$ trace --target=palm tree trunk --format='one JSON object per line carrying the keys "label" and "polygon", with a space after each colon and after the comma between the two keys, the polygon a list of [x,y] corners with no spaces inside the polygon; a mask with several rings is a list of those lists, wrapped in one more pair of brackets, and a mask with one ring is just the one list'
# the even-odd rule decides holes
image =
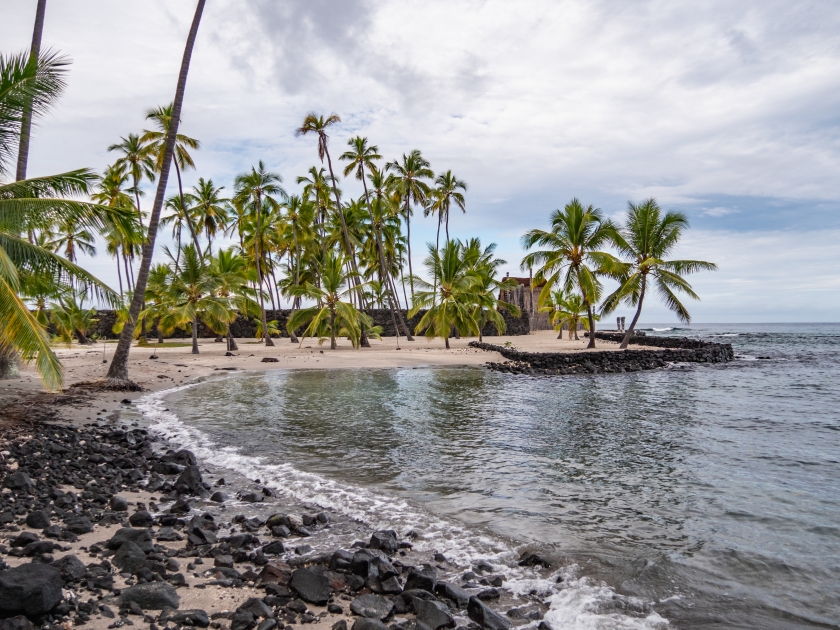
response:
{"label": "palm tree trunk", "polygon": [[190,216],[185,204],[184,196],[182,186],[182,182],[180,173],[180,169],[177,162],[176,156],[173,153],[173,162],[175,169],[178,182],[180,204],[189,228],[198,255],[201,260],[202,256],[202,250],[198,240],[198,238]]}
{"label": "palm tree trunk", "polygon": [[448,225],[449,219],[449,214],[447,210],[446,215],[445,225],[446,237],[446,243],[448,244],[450,240]]}
{"label": "palm tree trunk", "polygon": [[166,136],[163,165],[158,182],[158,187],[150,219],[147,238],[143,245],[143,255],[135,289],[129,311],[129,318],[123,329],[107,375],[107,381],[111,386],[122,387],[137,387],[128,378],[128,358],[136,320],[141,309],[148,280],[165,192],[179,124],[190,61],[204,6],[206,0],[197,0],[196,10],[187,40],[178,79],[172,113],[172,119]]}
{"label": "palm tree trunk", "polygon": [[263,279],[262,275],[260,249],[259,245],[261,230],[261,198],[258,192],[256,200],[257,223],[254,243],[255,251],[255,261],[258,280],[258,293],[260,300],[262,327],[264,341],[267,348],[275,346],[268,332],[267,319],[264,303],[263,290]]}
{"label": "palm tree trunk", "polygon": [[[352,269],[354,273],[353,280],[361,309],[363,305],[362,291],[354,248],[353,248],[337,189],[330,155],[328,150],[325,145],[325,152],[331,177],[331,181],[336,203],[337,210],[342,224],[342,228],[347,252],[350,259]],[[365,326],[361,325],[361,332],[360,347],[371,347],[366,334]]]}
{"label": "palm tree trunk", "polygon": [[[295,252],[295,287],[299,286],[300,264],[299,265],[300,257],[300,252],[296,228],[293,222],[293,232]],[[291,343],[299,343],[299,341],[294,330],[289,331]],[[291,319],[294,313],[297,300],[293,298],[289,318]]]}
{"label": "palm tree trunk", "polygon": [[234,340],[231,333],[229,323],[226,326],[227,350],[230,352],[238,350],[237,345]]}
{"label": "palm tree trunk", "polygon": [[[367,207],[371,222],[371,226],[374,232],[380,263],[380,278],[382,281],[387,274],[385,264],[385,258],[381,235],[379,228],[376,224],[370,205],[369,195],[364,176],[364,172],[362,172],[362,179]],[[394,304],[394,300],[390,285],[386,285],[386,291],[388,298],[388,302],[395,333],[397,340],[397,347],[399,347],[399,329],[397,321],[398,317]],[[414,340],[407,327],[401,320],[400,322],[403,326],[404,332],[408,341],[414,341]]]}
{"label": "palm tree trunk", "polygon": [[445,337],[445,347],[446,349],[450,349],[449,339],[449,335],[447,334]]}
{"label": "palm tree trunk", "polygon": [[196,315],[193,316],[192,323],[192,354],[199,354],[198,342],[197,329],[198,324]]}
{"label": "palm tree trunk", "polygon": [[335,329],[335,312],[334,308],[331,308],[330,321],[331,348],[331,350],[335,350],[337,348],[336,344]]}
{"label": "palm tree trunk", "polygon": [[[16,175],[16,181],[25,180],[27,170],[31,128],[32,120],[32,106],[30,101],[24,109],[22,118]],[[39,57],[45,14],[46,0],[38,0],[32,38],[29,63],[35,63]]]}
{"label": "palm tree trunk", "polygon": [[643,274],[641,283],[640,294],[637,309],[633,319],[620,345],[619,349],[626,349],[628,346],[640,316],[646,289],[646,280],[647,274]]}
{"label": "palm tree trunk", "polygon": [[120,296],[122,299],[124,291],[123,290],[122,275],[119,262],[119,254],[117,254],[117,263],[116,267],[118,272],[118,277],[120,292]]}
{"label": "palm tree trunk", "polygon": [[593,311],[591,305],[587,301],[587,313],[589,324],[589,342],[587,346],[588,349],[593,349],[596,347],[595,342],[595,323]]}
{"label": "palm tree trunk", "polygon": [[407,231],[407,242],[408,258],[410,282],[412,300],[414,296],[413,275],[411,253],[410,230],[410,195],[407,195],[405,211]]}
{"label": "palm tree trunk", "polygon": [[158,317],[156,321],[156,325],[158,341],[159,345],[164,343],[164,338],[161,326],[161,321],[159,317]]}

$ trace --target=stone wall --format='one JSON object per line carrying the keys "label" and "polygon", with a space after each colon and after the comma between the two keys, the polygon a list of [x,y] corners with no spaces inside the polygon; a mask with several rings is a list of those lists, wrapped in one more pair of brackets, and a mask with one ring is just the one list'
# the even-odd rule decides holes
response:
{"label": "stone wall", "polygon": [[[687,339],[667,338],[668,347],[664,349],[648,350],[593,351],[557,353],[530,353],[487,343],[471,342],[470,346],[489,351],[496,351],[509,360],[503,363],[488,362],[487,366],[493,370],[510,373],[553,375],[632,372],[663,367],[668,363],[680,362],[721,363],[733,360],[734,354],[731,344],[719,344]],[[622,336],[605,334],[596,332],[596,338],[620,342]],[[643,345],[664,346],[660,342],[663,338],[647,338]],[[634,336],[633,343],[638,343],[641,339]]]}
{"label": "stone wall", "polygon": [[[119,336],[111,331],[117,318],[113,310],[98,310],[97,314],[98,322],[89,334],[100,337],[115,338]],[[231,333],[236,338],[255,338],[256,334],[258,319],[239,316],[231,325]],[[520,318],[513,317],[505,311],[501,311],[508,327],[505,334],[515,336],[526,335],[530,332],[528,315],[525,311]],[[395,336],[389,309],[370,309],[366,311],[373,319],[375,324],[383,328],[382,337]],[[267,321],[276,320],[281,331],[280,337],[288,337],[285,327],[291,312],[288,308],[280,310],[266,310]],[[169,338],[182,339],[192,338],[190,327],[183,329],[176,329]],[[198,334],[199,338],[212,338],[216,335],[199,321]],[[422,310],[413,317],[407,319],[412,334],[426,310]],[[150,323],[147,327],[147,338],[152,339],[157,338],[157,327]],[[496,336],[497,332],[494,326],[487,324],[482,332],[484,336]],[[402,310],[399,311],[405,322],[408,311]],[[302,334],[302,329],[298,329],[298,335]]]}

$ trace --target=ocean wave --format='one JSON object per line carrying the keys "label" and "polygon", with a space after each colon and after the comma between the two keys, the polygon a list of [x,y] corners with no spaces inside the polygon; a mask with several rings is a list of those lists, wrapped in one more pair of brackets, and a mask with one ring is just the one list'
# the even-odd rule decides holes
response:
{"label": "ocean wave", "polygon": [[672,327],[658,328],[655,327],[651,329],[656,332],[662,332],[674,330],[674,328]]}
{"label": "ocean wave", "polygon": [[[524,546],[464,526],[435,516],[401,499],[383,496],[367,489],[335,481],[300,470],[287,463],[275,464],[253,455],[243,453],[237,446],[219,446],[204,432],[181,421],[179,417],[165,406],[164,396],[200,384],[193,383],[165,391],[149,394],[138,401],[137,408],[149,423],[148,428],[174,445],[192,450],[198,459],[211,465],[229,469],[252,479],[258,478],[280,496],[294,501],[314,504],[337,511],[374,529],[394,529],[404,535],[413,530],[422,532],[422,537],[413,542],[415,550],[440,552],[456,565],[471,567],[478,559],[492,564],[495,570],[505,575],[505,587],[515,595],[524,597],[536,593],[550,606],[544,618],[555,628],[619,630],[630,629],[658,630],[669,627],[669,623],[655,612],[643,616],[629,616],[618,613],[598,613],[599,608],[613,607],[617,600],[625,600],[630,608],[635,608],[633,599],[619,595],[605,583],[577,575],[578,565],[570,565],[544,578],[531,569],[516,565]],[[536,627],[537,621],[524,627]],[[559,584],[557,578],[562,575],[564,579]]]}

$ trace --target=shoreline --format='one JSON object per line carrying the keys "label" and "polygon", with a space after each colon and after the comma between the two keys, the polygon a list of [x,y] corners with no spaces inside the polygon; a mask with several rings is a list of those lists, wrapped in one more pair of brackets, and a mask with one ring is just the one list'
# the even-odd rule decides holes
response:
{"label": "shoreline", "polygon": [[[67,561],[79,575],[64,587],[75,587],[82,596],[70,599],[72,606],[46,625],[67,630],[74,625],[101,629],[148,622],[150,630],[173,626],[155,611],[134,609],[121,617],[122,590],[138,581],[160,586],[167,583],[144,572],[139,580],[113,566],[115,549],[103,550],[121,525],[138,525],[140,531],[151,525],[159,546],[145,553],[148,564],[176,559],[170,566],[161,573],[176,582],[181,611],[201,609],[217,630],[251,630],[261,618],[258,630],[282,627],[292,630],[294,623],[309,623],[320,629],[344,630],[349,623],[359,630],[383,630],[371,620],[351,613],[348,606],[365,594],[367,603],[387,607],[388,599],[397,611],[384,617],[393,627],[396,618],[404,630],[426,630],[411,611],[430,622],[496,630],[525,625],[551,627],[541,620],[548,610],[545,591],[540,596],[513,593],[500,588],[506,579],[493,573],[504,568],[486,563],[480,567],[454,563],[427,545],[398,531],[390,557],[389,585],[383,590],[381,581],[347,584],[359,572],[351,556],[334,559],[339,548],[358,551],[383,533],[339,513],[322,510],[316,514],[314,505],[281,499],[268,487],[235,473],[228,478],[238,477],[239,497],[218,505],[207,500],[221,474],[198,461],[201,485],[181,493],[172,490],[164,497],[159,489],[148,491],[135,479],[108,493],[108,482],[98,477],[100,467],[81,473],[76,483],[30,491],[5,488],[3,506],[28,506],[25,513],[17,514],[2,529],[7,546],[0,549],[9,566],[59,561],[66,556],[76,556],[82,563]],[[120,452],[129,447],[143,449],[143,463],[134,460],[142,480],[156,477],[164,452],[152,444],[170,446],[166,441],[123,419],[123,411],[136,408],[136,399],[189,383],[227,369],[255,372],[272,369],[452,366],[485,365],[489,353],[466,346],[469,340],[452,340],[453,350],[445,351],[441,341],[405,343],[398,354],[393,339],[386,339],[361,352],[344,346],[337,351],[323,350],[315,343],[268,348],[242,340],[234,357],[224,357],[224,344],[202,343],[200,356],[191,355],[188,348],[157,348],[155,361],[146,357],[151,348],[132,348],[130,374],[146,389],[142,392],[89,392],[71,385],[100,378],[108,366],[102,363],[102,350],[84,346],[61,349],[70,387],[61,394],[46,394],[35,390],[40,384],[29,370],[11,382],[0,382],[0,399],[4,408],[2,431],[4,456],[4,478],[15,472],[25,472],[37,484],[42,471],[43,452],[61,451],[61,444],[79,434],[88,438],[74,441],[79,461],[98,461],[97,450],[109,443]],[[54,509],[61,492],[76,495],[76,512],[100,517],[57,546],[37,528],[28,527],[24,521],[39,505],[53,517],[68,518],[66,511]],[[328,610],[323,600],[305,601],[300,590],[289,590],[297,570],[330,572],[332,608]],[[217,550],[242,533],[256,535],[262,546],[231,561]],[[346,545],[321,552],[307,543],[316,541],[320,518],[327,521],[323,530],[346,530]],[[522,560],[537,582],[557,566],[550,558],[526,555]],[[548,342],[578,353],[587,340],[558,343],[553,332],[532,336],[530,348]],[[272,516],[284,518],[293,538],[275,537],[262,522]],[[232,616],[244,603],[261,613],[252,625]],[[224,576],[211,552],[224,557],[221,567],[250,578],[239,583]],[[89,574],[104,571],[114,581],[109,590]],[[69,470],[70,462],[54,456],[46,468]],[[279,576],[277,582],[267,582],[261,576],[267,563]],[[429,594],[398,595],[398,591],[417,584]],[[177,618],[174,625],[204,625],[204,616],[195,619]],[[114,495],[125,500],[125,511],[110,512]],[[214,543],[194,539],[196,529],[208,530]],[[215,514],[215,531],[209,522],[194,520],[193,515]],[[263,548],[283,549],[282,561],[264,553]],[[182,475],[184,467],[165,478],[171,488]],[[25,454],[26,443],[43,443],[36,453]],[[179,559],[204,556],[205,567]],[[23,545],[27,541],[42,544],[43,553]],[[434,605],[415,604],[416,596],[434,601]],[[437,586],[421,575],[424,571],[442,582]],[[221,536],[221,526],[231,528],[227,543]],[[161,540],[160,529],[166,530],[163,538],[181,537],[182,541]],[[254,601],[274,606],[270,614]],[[264,356],[273,356],[277,362],[261,363]],[[182,465],[192,456],[181,451]],[[516,566],[517,558],[509,557],[505,563]],[[258,503],[248,502],[261,494],[264,499]],[[523,337],[517,337],[515,346],[522,347]],[[95,504],[87,495],[98,495]],[[23,531],[31,538],[20,540]]]}

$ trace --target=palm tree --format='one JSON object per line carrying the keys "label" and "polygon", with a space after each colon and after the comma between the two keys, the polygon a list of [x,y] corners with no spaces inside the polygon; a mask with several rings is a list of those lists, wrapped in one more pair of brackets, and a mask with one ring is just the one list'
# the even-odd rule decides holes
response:
{"label": "palm tree", "polygon": [[533,279],[533,287],[545,281],[539,300],[543,304],[552,289],[559,288],[568,293],[577,287],[586,302],[590,334],[588,348],[595,348],[595,306],[601,298],[603,287],[597,275],[611,275],[615,277],[623,273],[626,267],[610,254],[599,249],[613,242],[617,235],[617,230],[611,221],[604,219],[600,210],[590,206],[585,207],[575,198],[561,210],[554,210],[551,215],[551,231],[536,229],[528,231],[521,239],[524,249],[530,249],[536,245],[545,248],[526,255],[522,262],[522,268],[540,266]]}
{"label": "palm tree", "polygon": [[[26,176],[28,161],[30,138],[33,114],[41,113],[40,108],[34,108],[32,103],[27,102],[23,107],[20,126],[20,133],[16,175],[16,181],[26,180]],[[38,0],[28,63],[34,67],[38,66],[45,14],[46,0]]]}
{"label": "palm tree", "polygon": [[351,302],[345,300],[355,289],[352,280],[353,272],[346,269],[346,256],[329,251],[320,272],[321,284],[320,288],[308,282],[305,286],[292,289],[295,294],[316,301],[318,305],[296,311],[288,320],[287,329],[290,333],[302,326],[308,324],[301,337],[301,345],[307,336],[318,336],[322,342],[329,333],[331,349],[336,350],[336,336],[346,336],[351,342],[354,348],[359,348],[361,341],[362,327],[367,327],[371,336],[378,336],[370,317],[356,308]]}
{"label": "palm tree", "polygon": [[[328,148],[329,137],[326,132],[329,127],[340,122],[340,117],[334,113],[324,119],[324,115],[319,116],[311,111],[305,118],[300,128],[295,131],[297,136],[315,133],[318,138],[318,155],[322,163],[326,156],[336,207],[337,213],[341,221],[345,248],[353,273],[351,280],[356,283],[357,295],[360,305],[363,301],[363,293],[356,260],[355,249],[352,244],[339,194]],[[370,347],[363,324],[361,336],[361,343],[363,347]]]}
{"label": "palm tree", "polygon": [[[108,254],[117,258],[117,268],[120,287],[120,295],[123,296],[123,286],[119,258],[122,258],[126,276],[126,285],[131,291],[131,278],[129,272],[128,254],[133,251],[136,246],[142,243],[143,236],[139,229],[139,224],[136,220],[130,223],[130,230],[126,231],[125,227],[108,221],[105,231],[102,235],[106,243],[106,250]],[[117,164],[106,168],[98,184],[98,189],[90,198],[99,204],[129,210],[135,212],[134,203],[125,187],[128,180],[128,176],[123,165]]]}
{"label": "palm tree", "polygon": [[182,229],[184,224],[188,222],[188,217],[193,209],[188,205],[185,206],[181,203],[189,204],[192,200],[188,197],[182,197],[174,195],[165,200],[165,207],[170,213],[160,219],[159,227],[162,228],[171,223],[172,225],[172,236],[176,242],[176,267],[182,246]]}
{"label": "palm tree", "polygon": [[[280,185],[282,179],[279,174],[265,170],[263,162],[259,160],[258,167],[252,167],[250,173],[243,173],[236,177],[235,184],[236,197],[242,203],[250,202],[256,218],[254,240],[254,252],[260,303],[262,327],[263,331],[267,330],[266,314],[262,292],[263,285],[262,260],[262,252],[260,246],[262,238],[262,219],[264,212],[264,204],[277,208],[278,204],[275,195],[284,199],[288,196]],[[264,338],[266,346],[274,346],[271,336],[266,334]]]}
{"label": "palm tree", "polygon": [[[554,290],[539,308],[540,311],[549,313],[549,321],[558,332],[558,339],[562,339],[563,325],[567,326],[569,333],[568,339],[579,339],[577,332],[581,320],[585,330],[589,331],[589,319],[584,317],[587,312],[587,304],[581,295],[577,293],[566,294],[561,290]],[[597,315],[592,315],[596,321],[601,318]]]}
{"label": "palm tree", "polygon": [[412,203],[425,206],[427,198],[430,193],[430,188],[424,180],[434,178],[434,173],[429,167],[429,162],[424,159],[419,150],[413,150],[408,155],[403,154],[401,164],[396,160],[386,164],[385,170],[393,173],[391,183],[399,192],[404,204],[403,215],[406,221],[407,231],[408,258],[410,283],[412,300],[414,296],[414,278],[412,266],[410,235],[410,218],[413,212]]}
{"label": "palm tree", "polygon": [[[256,281],[256,270],[250,267],[245,257],[235,252],[233,247],[229,249],[219,249],[217,255],[211,258],[210,274],[214,277],[216,295],[227,300],[239,313],[246,317],[259,315],[260,307],[253,297],[255,292],[248,285]],[[231,334],[229,321],[226,326],[227,351],[234,351],[238,348]]]}
{"label": "palm tree", "polygon": [[651,198],[639,204],[629,203],[628,216],[616,239],[616,244],[620,252],[629,262],[629,268],[619,288],[605,300],[604,312],[611,312],[623,301],[637,308],[633,319],[620,345],[621,349],[627,348],[641,313],[649,282],[669,309],[684,323],[690,323],[690,314],[674,292],[682,292],[695,299],[700,299],[683,276],[701,270],[713,271],[717,269],[716,264],[694,260],[664,260],[678,243],[684,229],[688,228],[688,219],[684,214],[670,211],[663,213],[656,200]]}
{"label": "palm tree", "polygon": [[228,199],[219,196],[224,187],[216,187],[211,179],[199,178],[198,182],[193,188],[193,192],[187,195],[192,205],[191,212],[196,215],[197,222],[196,226],[197,232],[204,232],[208,242],[205,255],[212,255],[212,239],[221,231],[225,231],[229,219],[227,205]]}
{"label": "palm tree", "polygon": [[440,251],[429,244],[429,255],[423,263],[428,273],[438,280],[435,286],[419,278],[414,279],[421,290],[416,292],[408,317],[412,317],[421,309],[428,309],[414,329],[417,334],[424,331],[427,338],[444,337],[446,349],[450,349],[449,338],[453,328],[461,335],[478,335],[480,331],[475,316],[475,306],[478,280],[470,268],[471,262],[465,255],[465,247],[458,241],[449,241]]}
{"label": "palm tree", "polygon": [[[73,220],[82,228],[104,230],[106,220],[127,221],[124,211],[67,198],[90,194],[97,177],[91,170],[82,169],[62,174],[7,183],[0,180],[0,260],[4,261],[0,266],[0,375],[9,369],[17,355],[25,362],[33,362],[48,389],[61,388],[62,374],[60,362],[50,347],[46,331],[29,309],[21,296],[55,294],[68,289],[70,280],[81,282],[83,290],[91,288],[105,301],[117,302],[117,294],[81,268],[40,244],[36,237],[33,243],[20,235],[47,235],[56,224]],[[32,117],[38,117],[55,102],[63,87],[66,60],[53,53],[42,53],[35,64],[29,62],[29,54],[0,56],[0,179],[6,175],[13,148],[19,145],[20,127],[27,107],[31,107]]]}
{"label": "palm tree", "polygon": [[[155,171],[160,172],[163,164],[166,134],[172,119],[173,104],[171,103],[165,106],[147,109],[146,119],[154,121],[158,128],[157,131],[144,130],[141,141],[147,145],[155,160]],[[174,151],[174,164],[178,183],[179,195],[182,207],[186,206],[181,176],[181,172],[196,166],[188,149],[199,150],[201,141],[179,133],[176,136]],[[186,216],[185,218],[195,245],[201,256],[201,250],[197,237],[198,230],[194,227],[191,216]]]}
{"label": "palm tree", "polygon": [[[373,173],[378,171],[374,161],[382,158],[376,146],[368,146],[367,139],[357,136],[347,141],[351,149],[340,156],[340,159],[348,162],[344,170],[344,176],[348,177],[351,173],[355,173],[356,178],[363,183],[365,201],[378,252],[378,258],[383,280],[387,277],[386,260],[381,235],[371,207],[371,201],[364,172]],[[392,292],[388,285],[388,303],[397,340],[397,344],[399,347],[399,326],[403,327],[407,340],[413,342],[413,338],[406,324],[402,321],[402,317],[397,315]]]}
{"label": "palm tree", "polygon": [[196,10],[187,40],[178,79],[170,124],[168,130],[165,144],[163,165],[158,182],[158,187],[150,219],[148,236],[143,246],[143,256],[137,278],[136,286],[129,312],[130,318],[123,329],[107,374],[107,385],[115,387],[137,387],[129,380],[127,367],[131,341],[138,315],[141,309],[154,250],[154,246],[169,173],[169,165],[172,161],[191,56],[203,10],[206,0],[197,0]]}
{"label": "palm tree", "polygon": [[[212,273],[209,262],[200,256],[194,245],[188,244],[182,248],[180,267],[172,268],[167,289],[171,302],[169,312],[160,319],[164,328],[191,324],[192,336],[192,354],[199,354],[197,329],[199,319],[212,330],[218,334],[226,332],[229,324],[235,317],[235,312],[230,309],[228,299],[217,294],[219,286],[219,275]],[[176,260],[170,255],[173,265]]]}
{"label": "palm tree", "polygon": [[499,268],[508,262],[494,256],[497,245],[492,243],[483,249],[479,238],[472,238],[463,245],[463,256],[469,270],[473,274],[475,283],[473,288],[475,295],[474,317],[478,325],[479,335],[479,341],[483,341],[483,329],[487,323],[492,324],[496,330],[498,335],[502,335],[506,330],[506,322],[500,310],[506,310],[516,317],[521,315],[519,307],[501,299],[502,294],[516,287],[516,281],[510,277],[498,279]]}
{"label": "palm tree", "polygon": [[324,254],[326,254],[326,248],[325,229],[327,222],[328,209],[330,204],[330,176],[325,174],[325,170],[323,167],[319,169],[314,166],[308,170],[309,176],[300,176],[296,179],[298,184],[304,183],[303,196],[313,196],[319,211],[319,227],[322,239],[322,249]]}
{"label": "palm tree", "polygon": [[97,312],[94,308],[87,309],[82,306],[76,295],[63,296],[58,302],[51,303],[49,307],[51,320],[55,327],[60,339],[68,344],[72,342],[73,336],[76,336],[80,345],[86,345],[90,343],[87,336],[89,331],[98,320],[96,316]]}
{"label": "palm tree", "polygon": [[135,205],[141,226],[143,225],[140,203],[140,197],[143,193],[139,186],[141,181],[145,177],[152,183],[155,179],[155,166],[151,148],[148,144],[144,143],[138,135],[129,133],[128,137],[121,137],[121,142],[108,147],[108,151],[120,151],[124,155],[117,160],[116,165],[123,167],[130,173],[134,184],[130,190],[135,194]]}
{"label": "palm tree", "polygon": [[435,179],[436,188],[431,191],[430,200],[431,202],[428,207],[427,214],[438,214],[438,244],[441,223],[445,222],[446,241],[450,241],[448,225],[452,202],[465,213],[465,202],[464,193],[467,189],[466,183],[457,179],[450,169]]}

